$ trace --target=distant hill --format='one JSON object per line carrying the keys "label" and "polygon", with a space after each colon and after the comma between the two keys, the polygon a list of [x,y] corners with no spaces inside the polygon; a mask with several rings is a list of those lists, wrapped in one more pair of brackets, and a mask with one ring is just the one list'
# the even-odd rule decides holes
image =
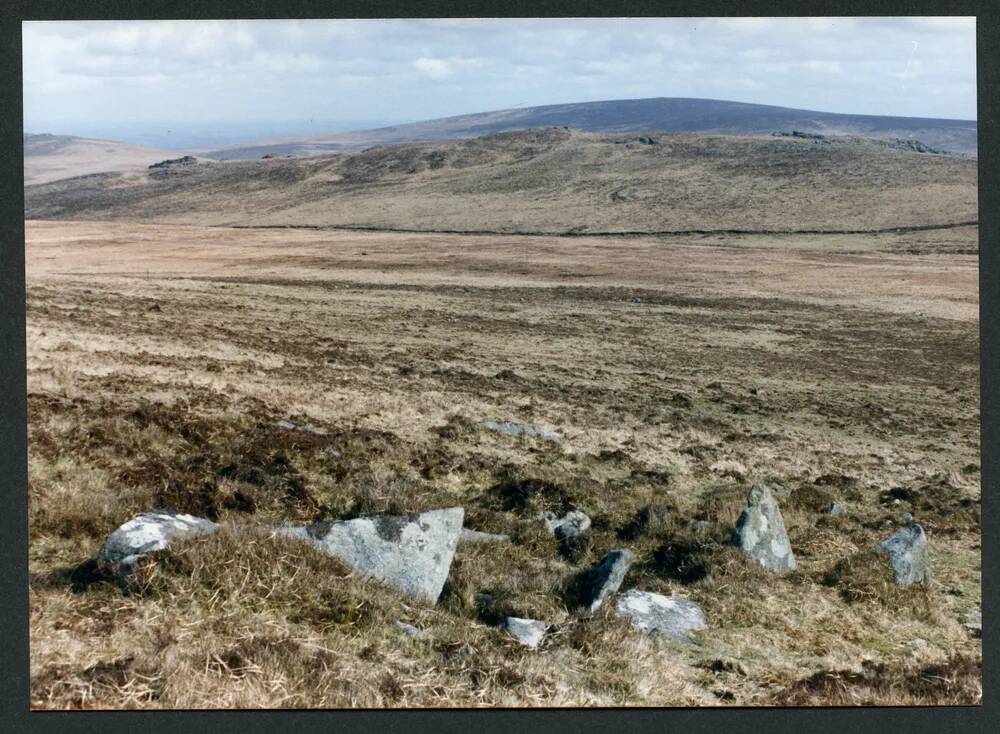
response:
{"label": "distant hill", "polygon": [[797,131],[827,135],[845,135],[917,140],[932,148],[968,155],[977,155],[977,127],[975,121],[843,114],[812,111],[765,105],[706,99],[676,98],[650,98],[646,99],[603,101],[510,109],[444,118],[378,129],[264,142],[202,151],[203,156],[224,159],[254,159],[266,154],[303,156],[341,152],[357,152],[367,147],[396,143],[464,139],[491,133],[555,126],[593,132],[634,132],[641,131],[746,134],[766,134],[779,131]]}
{"label": "distant hill", "polygon": [[186,162],[153,169],[69,179],[25,188],[27,218],[125,220],[149,222],[236,225],[349,226],[435,230],[562,233],[623,231],[638,232],[735,229],[761,231],[872,229],[945,224],[977,220],[977,173],[974,159],[914,152],[902,145],[862,138],[809,139],[800,137],[584,133],[560,128],[546,128],[456,141],[386,146],[355,154],[246,161]]}
{"label": "distant hill", "polygon": [[69,177],[109,171],[120,171],[140,169],[157,161],[176,156],[176,152],[165,151],[118,142],[92,139],[63,135],[41,134],[24,134],[24,173],[26,186]]}

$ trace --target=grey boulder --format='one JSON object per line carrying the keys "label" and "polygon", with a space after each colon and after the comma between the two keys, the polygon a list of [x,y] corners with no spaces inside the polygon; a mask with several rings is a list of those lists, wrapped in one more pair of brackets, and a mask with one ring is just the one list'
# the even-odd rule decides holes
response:
{"label": "grey boulder", "polygon": [[739,518],[734,535],[734,542],[746,554],[768,570],[778,572],[786,572],[795,570],[797,566],[789,541],[779,506],[770,487],[765,484],[754,484],[748,495],[748,505]]}
{"label": "grey boulder", "polygon": [[457,507],[404,516],[380,516],[359,518],[335,523],[318,523],[305,527],[276,529],[276,534],[300,539],[341,560],[358,572],[406,594],[434,603],[439,596],[447,578],[461,532],[464,514],[463,508]]}
{"label": "grey boulder", "polygon": [[120,582],[126,582],[141,559],[148,553],[165,549],[174,541],[216,531],[219,525],[206,519],[170,510],[157,510],[143,513],[126,522],[111,533],[99,551],[97,560],[99,565],[112,571],[118,577]]}
{"label": "grey boulder", "polygon": [[637,629],[654,634],[661,634],[681,642],[689,642],[689,632],[708,628],[702,607],[692,601],[677,597],[669,597],[654,593],[633,589],[621,595],[616,603],[616,612],[619,617],[629,620]]}
{"label": "grey boulder", "polygon": [[634,555],[629,549],[616,549],[608,552],[597,566],[589,571],[585,578],[581,597],[582,605],[587,611],[592,612],[596,611],[608,597],[617,592],[634,559]]}
{"label": "grey boulder", "polygon": [[520,643],[531,648],[537,648],[541,642],[547,629],[548,625],[543,621],[521,618],[511,617],[507,617],[501,625],[504,630]]}
{"label": "grey boulder", "polygon": [[881,547],[888,553],[896,584],[902,588],[918,583],[925,584],[930,582],[930,573],[926,534],[920,525],[914,523],[898,530],[895,534],[881,543]]}

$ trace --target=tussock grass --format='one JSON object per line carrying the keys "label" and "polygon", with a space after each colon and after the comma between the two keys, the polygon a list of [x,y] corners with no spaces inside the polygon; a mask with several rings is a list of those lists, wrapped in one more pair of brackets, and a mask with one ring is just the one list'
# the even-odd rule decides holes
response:
{"label": "tussock grass", "polygon": [[933,598],[924,584],[915,584],[904,589],[895,584],[892,569],[885,551],[878,549],[871,549],[855,553],[838,561],[822,578],[824,584],[836,588],[847,602],[875,603],[884,608],[896,610],[934,619]]}

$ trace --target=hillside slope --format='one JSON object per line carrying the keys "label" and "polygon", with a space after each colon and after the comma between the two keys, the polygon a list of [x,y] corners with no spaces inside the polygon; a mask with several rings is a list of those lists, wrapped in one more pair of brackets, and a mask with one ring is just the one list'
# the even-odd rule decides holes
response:
{"label": "hillside slope", "polygon": [[766,134],[777,131],[800,131],[828,135],[852,135],[888,139],[913,139],[935,148],[962,154],[977,155],[977,126],[975,121],[943,119],[841,114],[720,100],[680,98],[650,98],[646,99],[602,101],[500,110],[431,120],[377,129],[264,142],[205,151],[201,155],[222,159],[256,159],[266,154],[302,156],[341,152],[357,152],[366,147],[396,143],[463,139],[491,133],[555,126],[594,132],[630,132],[647,131],[740,134]]}
{"label": "hillside slope", "polygon": [[733,229],[778,231],[868,229],[944,224],[977,220],[976,162],[969,159],[912,152],[867,139],[804,140],[795,138],[680,135],[627,136],[584,133],[559,128],[500,134],[456,142],[385,146],[354,155],[205,163],[65,180],[26,188],[27,219],[117,220],[189,224],[351,226],[432,230],[523,232],[641,232]]}
{"label": "hillside slope", "polygon": [[177,156],[176,152],[165,151],[119,142],[49,134],[24,134],[24,166],[25,186],[66,178],[110,171],[120,171],[141,169],[154,162]]}

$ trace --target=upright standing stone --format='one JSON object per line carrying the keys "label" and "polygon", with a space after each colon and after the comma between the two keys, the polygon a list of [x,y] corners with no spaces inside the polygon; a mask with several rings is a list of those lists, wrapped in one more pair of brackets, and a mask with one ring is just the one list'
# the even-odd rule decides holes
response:
{"label": "upright standing stone", "polygon": [[583,607],[592,612],[596,611],[608,597],[614,594],[619,588],[634,559],[634,555],[629,549],[616,549],[608,552],[597,566],[588,572],[582,591],[582,597]]}
{"label": "upright standing stone", "polygon": [[464,515],[463,508],[457,507],[404,516],[380,516],[359,518],[337,523],[318,523],[305,527],[277,529],[275,533],[304,540],[346,563],[355,570],[402,592],[435,603],[447,578],[461,532]]}
{"label": "upright standing stone", "polygon": [[765,484],[754,484],[748,496],[748,505],[738,520],[734,536],[734,541],[742,551],[770,571],[781,572],[793,571],[797,567],[778,504],[770,488]]}
{"label": "upright standing stone", "polygon": [[915,523],[899,530],[892,536],[881,543],[881,547],[888,552],[896,584],[901,587],[907,587],[916,583],[926,584],[930,582],[930,574],[926,535],[922,527]]}

